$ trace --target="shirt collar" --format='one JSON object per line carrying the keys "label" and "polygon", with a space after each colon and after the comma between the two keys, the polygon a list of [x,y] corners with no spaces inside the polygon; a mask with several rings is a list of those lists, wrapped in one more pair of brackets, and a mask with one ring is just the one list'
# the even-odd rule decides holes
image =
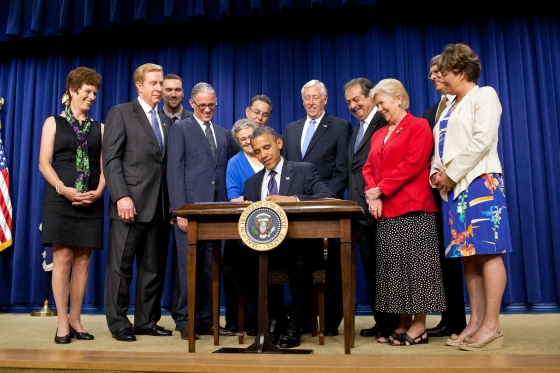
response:
{"label": "shirt collar", "polygon": [[142,108],[146,114],[150,113],[150,112],[152,109],[157,111],[157,105],[156,108],[152,108],[148,103],[146,103],[139,95],[138,100]]}
{"label": "shirt collar", "polygon": [[[315,119],[316,123],[317,126],[319,122],[320,123],[326,112],[326,110],[324,110],[322,114],[317,118]],[[307,122],[309,122],[314,119],[311,119],[308,115],[307,118]]]}
{"label": "shirt collar", "polygon": [[170,118],[177,117],[178,120],[180,120],[182,115],[183,109],[183,108],[182,104],[179,110],[179,111],[174,114],[170,113],[164,106],[162,108],[166,116],[167,116]]}
{"label": "shirt collar", "polygon": [[[281,175],[281,173],[283,166],[284,162],[284,158],[282,156],[281,159],[279,163],[277,165],[273,170],[279,175]],[[265,174],[265,178],[266,176],[267,178],[271,171],[267,169]]]}

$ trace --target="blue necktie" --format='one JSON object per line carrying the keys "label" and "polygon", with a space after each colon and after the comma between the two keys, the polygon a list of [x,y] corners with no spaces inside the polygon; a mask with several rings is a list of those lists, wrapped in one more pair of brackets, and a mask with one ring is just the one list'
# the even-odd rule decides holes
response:
{"label": "blue necktie", "polygon": [[315,126],[316,122],[313,118],[310,122],[306,132],[302,148],[302,158],[304,157],[310,142],[312,138],[315,131]]}
{"label": "blue necktie", "polygon": [[357,135],[354,147],[354,154],[357,152],[358,148],[364,134],[364,129],[365,121],[360,121]]}
{"label": "blue necktie", "polygon": [[156,113],[154,109],[150,110],[151,116],[151,120],[152,128],[155,134],[159,147],[161,154],[163,154],[163,142],[161,133],[159,127],[158,121],[156,115]]}
{"label": "blue necktie", "polygon": [[278,173],[274,170],[269,173],[270,178],[268,184],[268,195],[277,195],[278,193],[278,187],[275,179],[275,175]]}

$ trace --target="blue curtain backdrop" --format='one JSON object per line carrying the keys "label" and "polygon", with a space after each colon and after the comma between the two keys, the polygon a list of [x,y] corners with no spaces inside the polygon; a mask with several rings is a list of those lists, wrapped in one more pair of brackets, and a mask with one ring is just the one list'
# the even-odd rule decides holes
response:
{"label": "blue curtain backdrop", "polygon": [[[3,123],[2,134],[11,178],[14,230],[14,246],[0,253],[0,305],[27,305],[43,303],[46,277],[41,268],[41,244],[39,227],[45,182],[37,167],[42,126],[46,118],[62,110],[61,98],[67,73],[78,66],[94,67],[103,77],[103,85],[91,112],[93,118],[104,121],[111,106],[137,98],[131,77],[136,67],[147,62],[160,63],[166,72],[180,74],[187,93],[195,83],[206,81],[214,86],[219,101],[214,121],[227,129],[242,116],[251,96],[262,92],[272,98],[274,109],[269,124],[281,133],[288,123],[305,116],[300,93],[301,86],[310,79],[321,79],[329,90],[328,113],[356,122],[345,105],[342,86],[352,78],[364,76],[375,82],[389,77],[401,80],[410,94],[412,114],[418,116],[439,99],[438,94],[426,77],[428,61],[449,43],[463,42],[470,45],[480,56],[483,70],[478,84],[492,86],[497,90],[503,107],[499,147],[505,177],[513,246],[513,254],[504,256],[508,273],[504,303],[543,304],[560,302],[560,242],[553,237],[560,231],[559,200],[556,188],[560,183],[560,137],[559,133],[560,83],[560,17],[543,12],[479,13],[468,17],[454,11],[454,18],[445,17],[445,9],[441,9],[437,18],[427,16],[426,4],[409,7],[387,1],[383,2],[307,1],[214,1],[90,0],[82,1],[12,0],[8,12],[0,12],[0,95],[6,102],[0,114]],[[105,257],[105,250],[93,253],[85,303],[102,306]],[[356,303],[367,304],[367,293],[360,263],[358,267]],[[163,305],[169,306],[172,298],[173,276],[170,256]]]}

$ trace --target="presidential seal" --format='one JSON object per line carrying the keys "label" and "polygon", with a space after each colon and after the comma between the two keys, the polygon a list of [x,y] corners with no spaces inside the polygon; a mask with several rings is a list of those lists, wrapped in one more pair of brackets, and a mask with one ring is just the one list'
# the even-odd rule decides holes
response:
{"label": "presidential seal", "polygon": [[248,206],[241,215],[239,220],[238,227],[239,233],[242,240],[246,245],[257,251],[267,251],[276,248],[284,239],[286,235],[288,227],[288,220],[286,214],[282,208],[274,202],[266,201],[259,201]]}

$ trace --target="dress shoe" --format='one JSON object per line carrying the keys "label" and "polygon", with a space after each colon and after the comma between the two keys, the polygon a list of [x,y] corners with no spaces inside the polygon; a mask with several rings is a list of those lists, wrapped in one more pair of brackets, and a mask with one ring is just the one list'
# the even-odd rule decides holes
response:
{"label": "dress shoe", "polygon": [[69,324],[70,330],[70,334],[78,340],[93,340],[94,338],[94,336],[86,332],[78,332],[70,325]]}
{"label": "dress shoe", "polygon": [[277,320],[278,319],[271,318],[270,320],[269,331],[269,337],[273,345],[278,345],[280,338],[280,337],[286,330],[285,324]]}
{"label": "dress shoe", "polygon": [[71,333],[64,336],[60,336],[60,337],[57,335],[58,331],[58,327],[55,333],[55,335],[54,342],[57,344],[69,344],[71,341],[72,335]]}
{"label": "dress shoe", "polygon": [[227,324],[227,322],[224,328],[225,329],[235,333],[237,333],[239,329],[239,326],[236,324]]}
{"label": "dress shoe", "polygon": [[329,325],[324,327],[324,335],[327,336],[338,336],[339,334],[338,328],[331,325]]}
{"label": "dress shoe", "polygon": [[[180,331],[181,337],[181,339],[186,340],[190,339],[189,338],[188,327],[188,325],[183,326]],[[199,338],[198,334],[195,333],[195,339],[198,340]]]}
{"label": "dress shoe", "polygon": [[119,341],[123,341],[128,342],[136,341],[136,338],[131,328],[123,328],[119,330],[112,334],[112,337]]}
{"label": "dress shoe", "polygon": [[249,336],[257,336],[258,332],[257,329],[249,329],[246,331],[246,335]]}
{"label": "dress shoe", "polygon": [[169,330],[165,330],[164,328],[154,324],[154,325],[148,328],[133,327],[135,328],[133,330],[136,335],[142,335],[161,336],[171,336],[173,332]]}
{"label": "dress shoe", "polygon": [[[235,336],[237,335],[236,332],[233,332],[224,328],[220,326],[218,328],[218,335],[221,336]],[[200,333],[202,335],[214,335],[214,327],[211,327]]]}
{"label": "dress shoe", "polygon": [[444,323],[439,323],[436,327],[428,329],[427,328],[428,336],[431,337],[446,337],[451,335],[452,334],[447,326],[448,325],[442,324]]}
{"label": "dress shoe", "polygon": [[461,350],[472,351],[493,350],[502,348],[504,339],[504,335],[499,327],[489,338],[481,342],[477,342],[469,337],[465,338],[466,345],[461,344],[459,347]]}
{"label": "dress shoe", "polygon": [[360,336],[365,337],[380,337],[382,333],[381,327],[377,324],[375,324],[372,328],[366,329],[362,329],[360,332]]}
{"label": "dress shoe", "polygon": [[279,347],[284,348],[291,348],[300,346],[301,336],[301,332],[302,330],[300,325],[295,323],[290,323],[279,344]]}

